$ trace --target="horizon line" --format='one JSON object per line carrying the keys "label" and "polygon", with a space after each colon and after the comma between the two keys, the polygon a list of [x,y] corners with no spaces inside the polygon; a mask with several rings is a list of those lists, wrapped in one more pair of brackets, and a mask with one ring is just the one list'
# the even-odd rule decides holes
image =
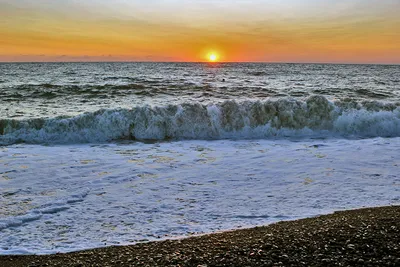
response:
{"label": "horizon line", "polygon": [[329,65],[390,65],[395,66],[400,65],[400,62],[396,63],[372,62],[364,62],[366,63],[360,62],[295,62],[285,61],[279,62],[280,61],[273,62],[275,61],[220,61],[216,62],[204,61],[137,61],[131,60],[133,61],[82,61],[76,60],[78,61],[0,61],[0,64],[14,64],[19,63],[23,64],[24,63],[28,64],[41,63],[172,63],[185,64],[190,63],[197,64],[201,63],[202,64],[208,64],[212,65],[223,64],[313,64],[318,65],[316,64]]}

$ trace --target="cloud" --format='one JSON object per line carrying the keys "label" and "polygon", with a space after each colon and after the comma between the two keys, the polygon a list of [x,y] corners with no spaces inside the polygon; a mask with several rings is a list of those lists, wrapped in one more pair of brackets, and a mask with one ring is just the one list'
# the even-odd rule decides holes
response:
{"label": "cloud", "polygon": [[229,2],[220,0],[185,1],[179,0],[117,1],[93,0],[80,1],[74,0],[57,1],[43,0],[34,1],[14,0],[2,0],[0,5],[0,50],[4,54],[0,59],[5,60],[14,55],[25,54],[27,58],[39,60],[37,55],[45,55],[49,59],[56,59],[60,55],[66,55],[64,60],[103,59],[105,55],[113,60],[140,60],[171,61],[178,60],[197,61],[202,60],[209,50],[218,50],[224,60],[239,61],[268,60],[272,59],[285,61],[302,57],[306,54],[312,60],[325,56],[326,60],[332,60],[332,55],[338,56],[340,60],[361,58],[373,54],[375,59],[387,60],[387,53],[397,60],[400,56],[400,19],[396,11],[400,9],[400,1],[354,0],[320,0],[302,1],[296,0],[280,1],[276,0],[264,1],[259,0],[249,1],[233,0]]}

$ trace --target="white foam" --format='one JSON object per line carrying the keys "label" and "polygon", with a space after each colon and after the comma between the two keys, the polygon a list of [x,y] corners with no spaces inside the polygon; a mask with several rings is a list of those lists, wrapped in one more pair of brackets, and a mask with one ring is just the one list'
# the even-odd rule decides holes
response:
{"label": "white foam", "polygon": [[11,227],[17,227],[22,225],[22,224],[31,222],[37,220],[41,218],[42,214],[37,212],[38,211],[31,211],[33,212],[20,216],[13,217],[6,219],[0,220],[0,230],[5,229]]}
{"label": "white foam", "polygon": [[71,118],[62,118],[27,120],[0,120],[0,144],[6,145],[23,142],[40,144],[69,143],[88,143],[105,142],[118,139],[157,140],[173,139],[177,140],[188,139],[204,140],[215,139],[267,139],[291,137],[330,137],[334,136],[349,137],[400,137],[400,108],[392,105],[386,106],[382,103],[371,104],[348,109],[340,107],[337,103],[333,103],[321,96],[314,96],[304,101],[285,98],[274,101],[227,101],[217,104],[202,105],[198,103],[187,103],[162,107],[154,107],[146,106],[129,109],[101,110],[91,113],[87,113]]}
{"label": "white foam", "polygon": [[374,137],[378,136],[387,137],[394,137],[400,135],[400,109],[398,108],[393,111],[381,111],[375,112],[363,110],[353,110],[345,112],[334,121],[334,131],[341,134],[360,136],[361,132],[363,137]]}
{"label": "white foam", "polygon": [[318,140],[254,140],[232,141],[224,140],[212,141],[185,141],[149,144],[140,143],[122,144],[45,146],[23,145],[14,145],[0,151],[0,254],[55,253],[111,245],[131,244],[143,240],[153,240],[269,223],[277,221],[318,215],[344,209],[395,204],[400,204],[400,161],[398,154],[400,147],[400,138],[376,138],[359,140],[334,139]]}

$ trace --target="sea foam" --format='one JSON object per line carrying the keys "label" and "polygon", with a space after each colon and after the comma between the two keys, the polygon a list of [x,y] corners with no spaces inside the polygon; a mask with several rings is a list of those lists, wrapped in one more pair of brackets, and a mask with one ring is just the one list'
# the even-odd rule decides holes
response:
{"label": "sea foam", "polygon": [[288,98],[263,101],[246,101],[238,102],[231,100],[216,104],[184,103],[180,105],[156,106],[143,106],[130,109],[117,109],[101,110],[72,117],[43,118],[22,120],[6,119],[0,120],[0,144],[5,145],[17,143],[81,143],[104,142],[123,139],[142,140],[181,140],[186,139],[203,140],[226,139],[260,139],[320,136],[326,137],[333,136],[356,138],[373,137],[400,137],[400,107],[394,104],[374,101],[361,103],[351,102],[331,102],[322,96],[312,96],[304,101]]}

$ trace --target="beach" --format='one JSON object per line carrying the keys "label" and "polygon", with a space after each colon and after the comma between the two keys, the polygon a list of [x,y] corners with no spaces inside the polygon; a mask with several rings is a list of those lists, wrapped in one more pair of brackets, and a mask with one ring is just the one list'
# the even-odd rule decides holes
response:
{"label": "beach", "polygon": [[182,1],[73,0],[55,1],[0,0],[0,267],[38,266],[190,266],[199,267],[222,266],[400,266],[400,0],[248,1]]}
{"label": "beach", "polygon": [[33,255],[25,256],[0,256],[0,266],[145,266],[398,266],[400,262],[400,206],[387,206],[389,207],[369,208],[337,212],[327,215],[293,221],[281,222],[266,226],[204,235],[182,239],[146,243],[129,246],[116,246],[70,253],[37,256]]}
{"label": "beach", "polygon": [[[151,244],[170,244],[168,240],[255,227],[331,214],[336,211],[400,205],[400,116],[399,65],[276,64],[256,63],[121,63],[94,63],[0,63],[0,218],[0,255],[5,259],[19,255],[42,255],[50,258],[78,251],[108,251],[110,247],[145,248]],[[173,254],[157,252],[148,254],[155,258],[162,254],[159,264],[172,264]],[[370,211],[385,228],[385,222],[377,218],[390,218],[387,208]],[[247,248],[245,243],[223,247],[218,253],[218,257],[235,250],[234,246]],[[272,264],[290,264],[281,258],[269,258]],[[218,265],[213,253],[208,265]],[[178,260],[185,264],[186,256],[179,254]],[[190,259],[203,253],[194,251]],[[300,255],[316,255],[299,251]]]}

